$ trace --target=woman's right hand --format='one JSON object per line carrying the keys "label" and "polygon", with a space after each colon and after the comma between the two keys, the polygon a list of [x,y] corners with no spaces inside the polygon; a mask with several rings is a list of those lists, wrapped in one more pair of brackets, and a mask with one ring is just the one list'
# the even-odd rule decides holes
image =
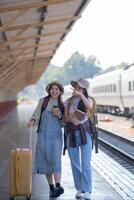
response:
{"label": "woman's right hand", "polygon": [[57,107],[53,107],[52,110],[53,115],[58,116],[56,117],[61,118],[62,114],[61,116],[61,112],[59,108]]}

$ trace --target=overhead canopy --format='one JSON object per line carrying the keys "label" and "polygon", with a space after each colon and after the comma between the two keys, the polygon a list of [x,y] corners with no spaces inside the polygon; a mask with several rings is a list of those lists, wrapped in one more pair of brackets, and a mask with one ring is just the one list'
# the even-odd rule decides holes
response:
{"label": "overhead canopy", "polygon": [[2,99],[8,98],[9,94],[15,95],[27,85],[31,84],[36,82],[39,78],[50,62],[58,48],[64,40],[69,31],[71,31],[72,27],[74,23],[80,16],[87,3],[91,0],[27,0],[0,0],[0,89],[0,102]]}

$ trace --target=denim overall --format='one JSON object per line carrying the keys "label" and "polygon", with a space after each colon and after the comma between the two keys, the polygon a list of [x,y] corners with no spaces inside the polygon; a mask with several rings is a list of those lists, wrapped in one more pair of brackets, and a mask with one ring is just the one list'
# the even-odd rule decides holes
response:
{"label": "denim overall", "polygon": [[36,155],[35,158],[35,169],[36,173],[43,174],[48,174],[56,172],[61,173],[61,163],[62,143],[62,136],[61,125],[57,117],[53,115],[51,111],[47,110],[47,107],[46,110],[43,112],[40,125],[40,129],[38,133],[37,134]]}

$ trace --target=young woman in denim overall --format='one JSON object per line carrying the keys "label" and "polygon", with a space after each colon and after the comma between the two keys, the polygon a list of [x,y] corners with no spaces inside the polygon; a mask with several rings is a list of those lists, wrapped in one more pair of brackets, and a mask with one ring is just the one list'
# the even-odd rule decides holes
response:
{"label": "young woman in denim overall", "polygon": [[[92,99],[88,96],[87,90],[89,86],[89,82],[86,80],[82,78],[81,78],[77,81],[71,81],[71,86],[72,84],[73,90],[72,97],[66,100],[64,105],[65,109],[66,132],[67,132],[67,147],[71,165],[74,181],[75,187],[77,191],[76,196],[76,198],[91,199],[92,185],[92,178],[91,161],[92,141],[90,131],[88,120],[88,116],[87,114],[88,110],[92,108],[93,103]],[[76,108],[84,112],[85,114],[82,120],[79,120],[75,112]]]}
{"label": "young woman in denim overall", "polygon": [[[38,125],[37,136],[36,152],[35,159],[35,167],[36,173],[41,174],[45,174],[49,184],[50,190],[50,197],[57,197],[61,195],[64,191],[60,184],[61,176],[61,164],[62,142],[62,125],[60,121],[62,117],[63,113],[63,105],[61,97],[62,93],[63,95],[64,89],[63,87],[59,82],[55,81],[47,85],[46,90],[48,92],[48,96],[41,99],[40,100],[30,120],[30,122],[28,122],[28,127]],[[55,188],[54,185],[53,178],[55,181]]]}

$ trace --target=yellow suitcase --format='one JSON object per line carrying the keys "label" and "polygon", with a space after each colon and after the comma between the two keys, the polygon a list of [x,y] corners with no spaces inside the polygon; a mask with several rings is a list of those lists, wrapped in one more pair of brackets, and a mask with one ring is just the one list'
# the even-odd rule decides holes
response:
{"label": "yellow suitcase", "polygon": [[10,164],[10,200],[14,200],[15,196],[26,196],[26,199],[29,200],[30,200],[31,196],[32,182],[32,154],[30,150],[28,149],[17,149],[11,151]]}

